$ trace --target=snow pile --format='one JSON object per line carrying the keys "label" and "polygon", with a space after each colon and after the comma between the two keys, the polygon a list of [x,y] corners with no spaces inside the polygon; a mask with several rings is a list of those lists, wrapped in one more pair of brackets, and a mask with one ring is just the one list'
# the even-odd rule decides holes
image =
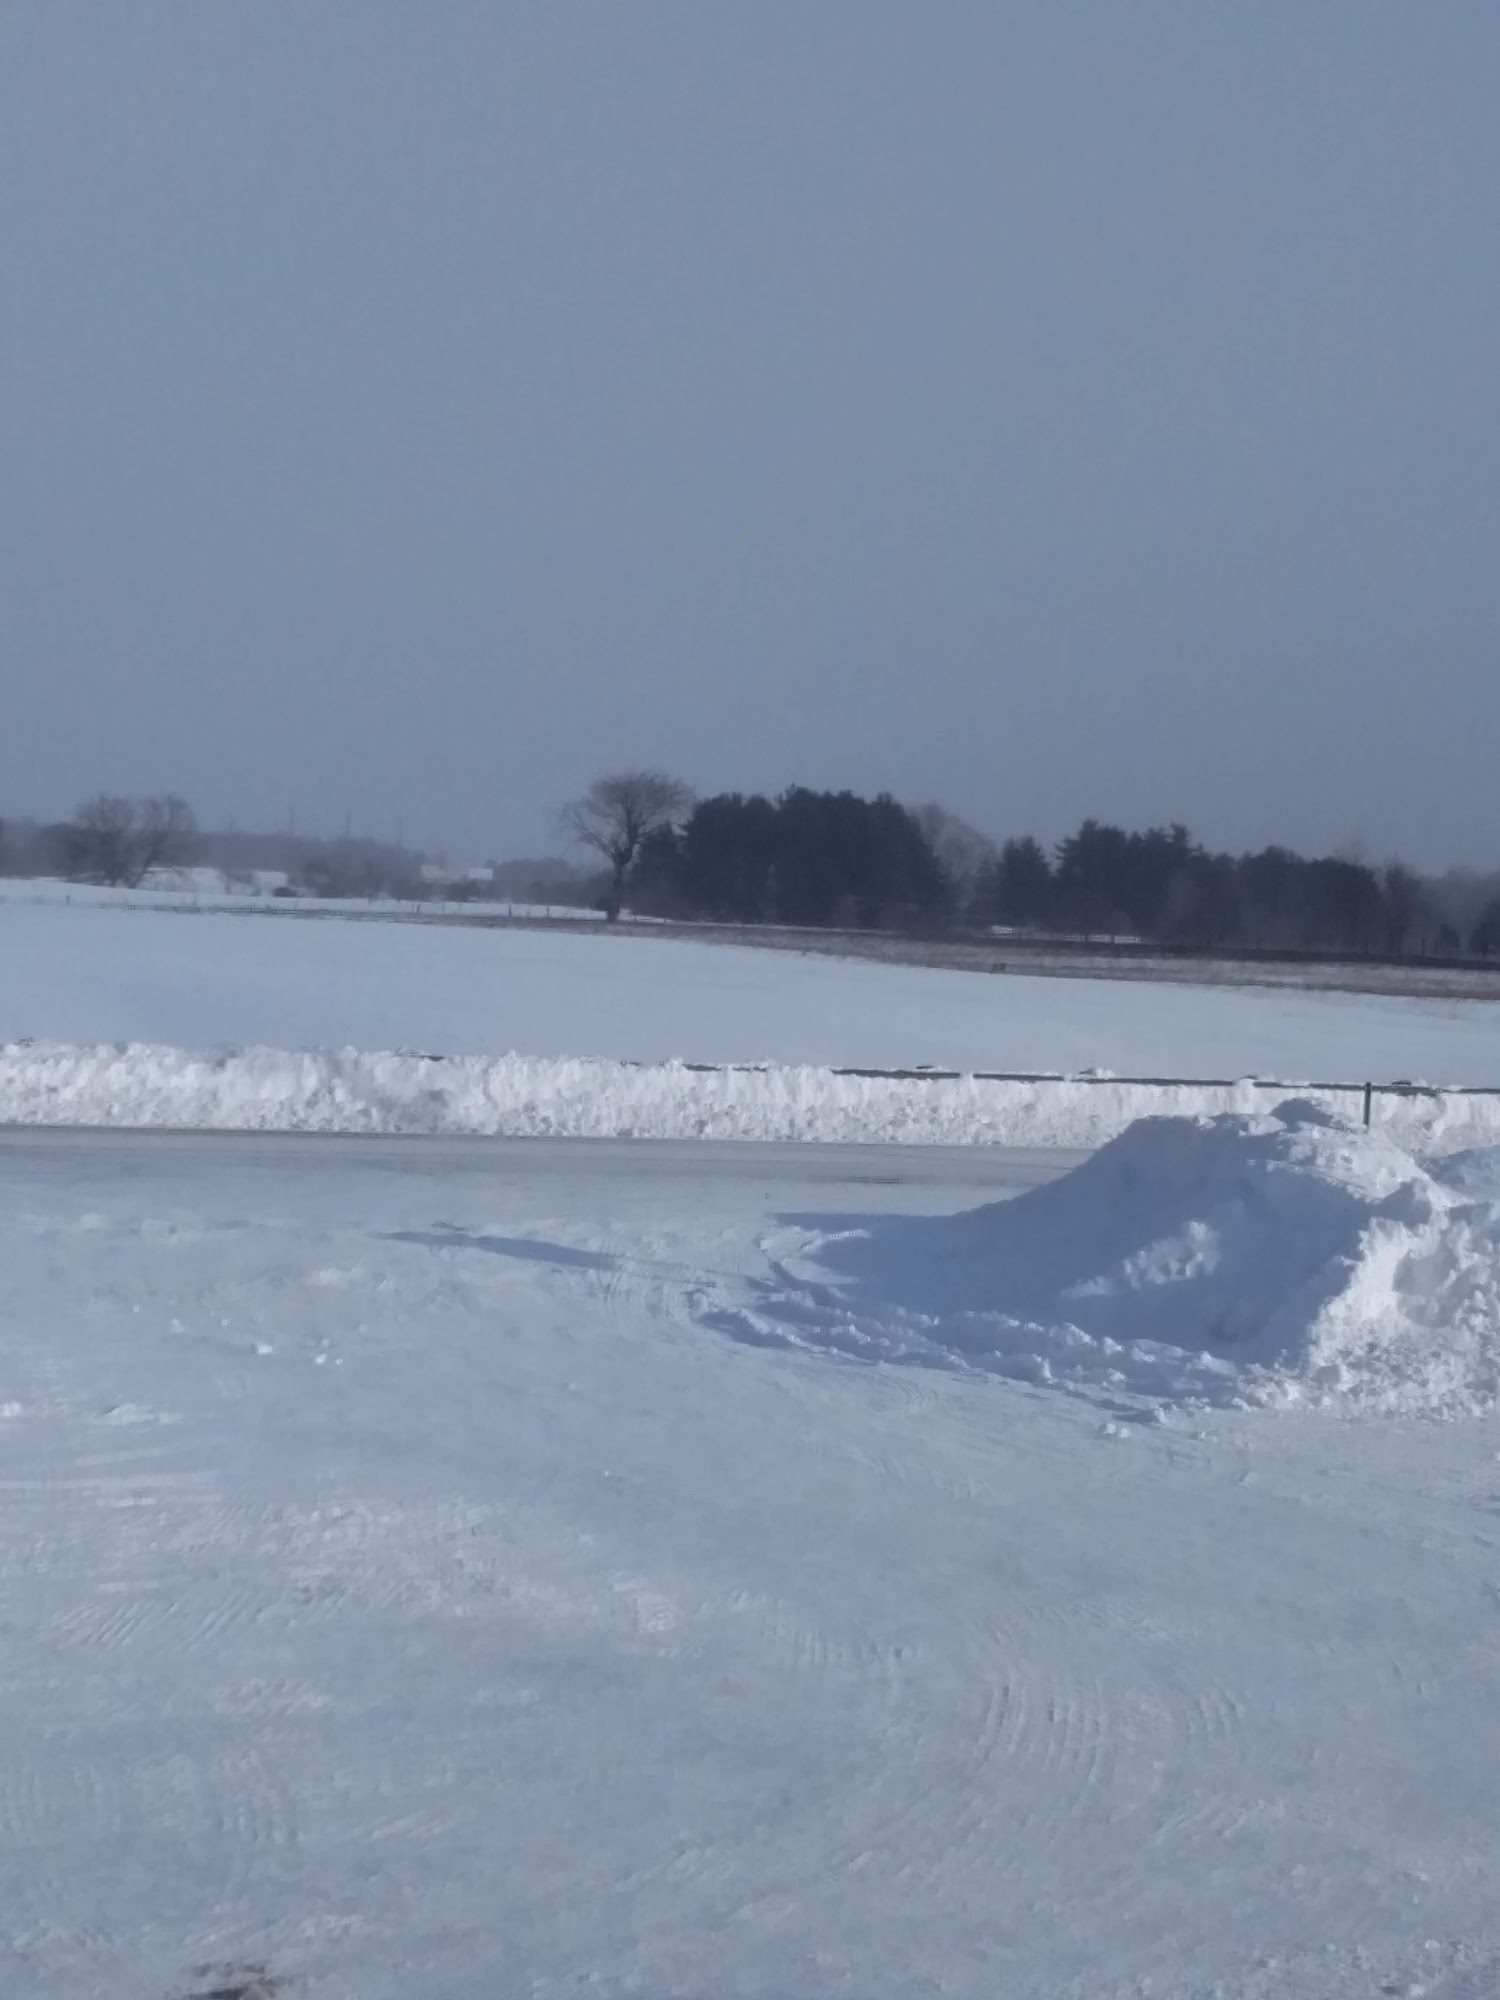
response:
{"label": "snow pile", "polygon": [[[1198,1116],[1262,1110],[1271,1086],[1255,1082],[1171,1085],[1070,1077],[1012,1080],[967,1076],[935,1078],[857,1074],[811,1065],[701,1067],[523,1055],[431,1057],[409,1052],[303,1051],[256,1047],[206,1053],[144,1044],[92,1046],[29,1041],[0,1045],[0,1123],[396,1134],[971,1144],[1088,1149],[1101,1145],[1141,1118],[1165,1113]],[[1378,1122],[1391,1137],[1425,1154],[1500,1142],[1500,1099],[1454,1092],[1381,1099]],[[1358,1093],[1324,1093],[1318,1100],[1331,1112],[1348,1108]]]}
{"label": "snow pile", "polygon": [[821,1264],[854,1281],[845,1303],[903,1308],[930,1343],[1002,1372],[1185,1400],[1331,1405],[1394,1412],[1457,1415],[1493,1408],[1500,1388],[1500,1152],[1425,1166],[1383,1133],[1366,1131],[1301,1098],[1265,1115],[1143,1119],[1066,1177],[1013,1199],[948,1219],[900,1219],[806,1246]]}

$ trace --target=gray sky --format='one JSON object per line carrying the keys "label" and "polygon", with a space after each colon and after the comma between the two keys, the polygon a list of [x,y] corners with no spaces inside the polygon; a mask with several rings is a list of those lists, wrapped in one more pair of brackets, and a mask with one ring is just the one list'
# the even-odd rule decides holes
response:
{"label": "gray sky", "polygon": [[601,768],[650,762],[709,790],[808,783],[940,798],[990,831],[1060,834],[1088,812],[1133,823],[1181,817],[1213,843],[1339,845],[1500,864],[1500,7],[1492,0],[1045,0],[540,0],[8,1],[0,10],[1,812],[61,813],[92,789],[185,791],[205,821],[395,831],[470,859],[552,845],[553,809]]}

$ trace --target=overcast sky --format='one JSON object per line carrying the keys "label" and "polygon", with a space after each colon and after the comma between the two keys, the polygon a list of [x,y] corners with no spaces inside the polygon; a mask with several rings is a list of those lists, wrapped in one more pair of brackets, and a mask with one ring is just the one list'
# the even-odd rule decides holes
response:
{"label": "overcast sky", "polygon": [[314,0],[8,0],[0,10],[0,663],[0,813],[60,814],[94,789],[186,792],[205,822],[393,832],[466,860],[552,847],[554,808],[601,769],[650,763],[710,790],[808,783],[943,800],[990,832],[1059,835],[1087,813],[1135,824],[1181,818],[1211,842],[1403,850],[1423,862],[1500,862],[1500,14],[1494,0],[975,0]]}

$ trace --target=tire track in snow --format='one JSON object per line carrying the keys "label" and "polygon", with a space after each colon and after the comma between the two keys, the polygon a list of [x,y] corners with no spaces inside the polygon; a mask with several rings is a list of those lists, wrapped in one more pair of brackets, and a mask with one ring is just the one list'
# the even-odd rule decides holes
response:
{"label": "tire track in snow", "polygon": [[238,1901],[276,1852],[297,1845],[297,1822],[292,1790],[273,1763],[247,1734],[174,1723],[171,1752],[160,1760],[144,1761],[135,1768],[131,1809],[135,1832],[159,1847],[179,1847],[192,1854],[195,1880],[205,1904]]}
{"label": "tire track in snow", "polygon": [[222,1643],[239,1625],[258,1614],[265,1591],[264,1581],[241,1569],[224,1578],[217,1571],[217,1550],[243,1548],[252,1522],[263,1518],[266,1510],[246,1502],[208,1503],[196,1489],[183,1496],[189,1507],[166,1513],[154,1504],[124,1511],[128,1528],[115,1532],[110,1575],[74,1580],[87,1593],[50,1621],[49,1631],[62,1645],[114,1653],[168,1642],[184,1656]]}
{"label": "tire track in snow", "polygon": [[[52,1732],[41,1749],[0,1765],[0,1842],[8,1851],[31,1853],[43,1864],[26,1872],[24,1901],[13,1900],[4,1913],[5,1928],[12,1936],[75,1900],[79,1881],[118,1882],[122,1855],[155,1856],[159,1867],[176,1870],[190,1857],[195,1892],[209,1905],[239,1899],[273,1854],[296,1846],[296,1822],[290,1789],[251,1741],[215,1737],[175,1719],[169,1754],[119,1764],[94,1753],[101,1734],[90,1727]],[[110,1942],[103,1926],[92,1939],[97,1948]]]}
{"label": "tire track in snow", "polygon": [[[892,1875],[936,1890],[964,1871],[1020,1880],[1053,1879],[1069,1848],[1091,1850],[1100,1824],[1134,1819],[1143,1849],[1230,1835],[1247,1811],[1245,1701],[1233,1687],[1199,1672],[1197,1659],[1087,1602],[1036,1604],[1004,1625],[972,1623],[955,1632],[947,1649],[941,1706],[933,1707],[932,1663],[864,1628],[841,1634],[784,1601],[740,1592],[721,1607],[754,1621],[765,1656],[790,1678],[808,1682],[810,1700],[841,1684],[869,1719],[867,1750],[850,1773],[846,1795],[826,1803],[842,1831],[820,1845],[819,1866]],[[764,1299],[776,1314],[762,1329],[780,1345],[886,1361],[912,1346],[914,1328],[853,1319],[832,1288],[811,1288],[766,1255],[776,1289]],[[928,1370],[889,1364],[879,1371],[892,1400],[879,1426],[859,1438],[811,1436],[810,1448],[852,1455],[888,1488],[911,1474],[902,1429],[938,1401]],[[743,1303],[749,1272],[737,1286],[703,1278],[687,1285],[650,1284],[653,1306],[680,1321],[721,1332],[734,1314],[762,1323],[764,1315]],[[984,1492],[983,1467],[994,1442],[971,1415],[961,1427],[974,1451],[972,1472],[948,1455],[942,1466],[956,1496],[971,1499]],[[588,1287],[613,1312],[641,1302],[648,1285],[621,1262]],[[849,1321],[848,1343],[829,1333],[835,1320]],[[924,1477],[934,1476],[931,1454],[918,1454]]]}
{"label": "tire track in snow", "polygon": [[[1232,1836],[1256,1796],[1246,1702],[1237,1688],[1201,1671],[1152,1633],[1090,1606],[1030,1610],[1003,1623],[967,1622],[933,1651],[885,1643],[868,1627],[841,1633],[783,1601],[740,1593],[717,1607],[756,1623],[767,1658],[814,1702],[830,1699],[861,1718],[863,1739],[811,1825],[785,1835],[809,1866],[860,1875],[944,1899],[1007,1883],[1012,1894],[1043,1893],[1074,1868],[1086,1870],[1101,1905],[1130,1905],[1143,1872],[1163,1866],[1163,1850]],[[773,1897],[787,1861],[780,1858],[745,1888]],[[1133,1827],[1122,1866],[1119,1828]]]}
{"label": "tire track in snow", "polygon": [[[881,1865],[935,1887],[955,1870],[971,1869],[1023,1879],[1055,1876],[1070,1847],[1082,1855],[1100,1846],[1098,1827],[1133,1821],[1141,1853],[1231,1838],[1262,1801],[1252,1761],[1255,1732],[1275,1719],[1250,1713],[1246,1696],[1231,1678],[1215,1677],[1200,1648],[1141,1629],[1096,1606],[1052,1604],[988,1632],[976,1626],[956,1635],[948,1663],[964,1666],[940,1726],[928,1729],[913,1705],[921,1696],[894,1667],[876,1768],[866,1776],[864,1797],[846,1802],[852,1829],[833,1864],[864,1871]],[[902,1426],[936,1400],[929,1369],[906,1366],[921,1335],[915,1323],[850,1310],[836,1287],[811,1283],[774,1254],[782,1246],[774,1236],[760,1244],[773,1283],[754,1287],[755,1304],[701,1287],[685,1308],[699,1324],[762,1345],[875,1360],[895,1406],[863,1435],[865,1461],[884,1484],[905,1482],[913,1459],[902,1448]],[[983,1499],[994,1441],[971,1409],[954,1410],[944,1397],[944,1425],[972,1448],[965,1454],[916,1454],[926,1480],[937,1474],[956,1499]],[[1132,1876],[1128,1869],[1107,1895],[1128,1901]],[[842,1654],[852,1662],[860,1649],[845,1643]]]}

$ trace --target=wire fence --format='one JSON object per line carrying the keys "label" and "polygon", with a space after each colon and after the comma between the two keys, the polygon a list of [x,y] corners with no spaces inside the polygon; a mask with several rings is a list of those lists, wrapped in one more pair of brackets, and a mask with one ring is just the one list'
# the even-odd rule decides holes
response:
{"label": "wire fence", "polygon": [[[964,1070],[923,1066],[896,1068],[830,1066],[829,1075],[869,1080],[937,1083],[963,1081],[1009,1083],[1028,1086],[1055,1085],[1136,1088],[1213,1090],[1254,1090],[1284,1096],[1305,1093],[1357,1098],[1365,1127],[1371,1126],[1375,1105],[1381,1097],[1438,1099],[1455,1096],[1500,1098],[1500,1085],[1472,1084],[1436,1084],[1406,1079],[1383,1081],[1296,1081],[1251,1077],[1194,1077],[1151,1075],[1120,1075],[1098,1072],[1028,1072],[989,1070]],[[706,1074],[765,1073],[778,1066],[767,1064],[713,1064],[686,1062],[680,1066],[690,1072]]]}
{"label": "wire fence", "polygon": [[[1294,1081],[1253,1077],[1199,1077],[955,1069],[926,1065],[898,1068],[814,1065],[835,1076],[868,1080],[935,1083],[964,1081],[1008,1083],[1026,1086],[1060,1085],[1166,1089],[1253,1090],[1284,1095],[1306,1092],[1358,1100],[1364,1125],[1370,1126],[1380,1098],[1500,1097],[1500,1084],[1434,1084],[1410,1079],[1349,1081]],[[378,917],[410,920],[460,918],[476,921],[549,919],[555,922],[597,921],[592,914],[568,906],[387,901],[350,907],[349,902],[227,895],[223,896],[79,897],[87,906],[193,912],[230,912],[243,915]],[[679,1067],[696,1074],[761,1074],[780,1064],[683,1062]],[[4,897],[8,903],[72,903],[67,893],[60,897]]]}

